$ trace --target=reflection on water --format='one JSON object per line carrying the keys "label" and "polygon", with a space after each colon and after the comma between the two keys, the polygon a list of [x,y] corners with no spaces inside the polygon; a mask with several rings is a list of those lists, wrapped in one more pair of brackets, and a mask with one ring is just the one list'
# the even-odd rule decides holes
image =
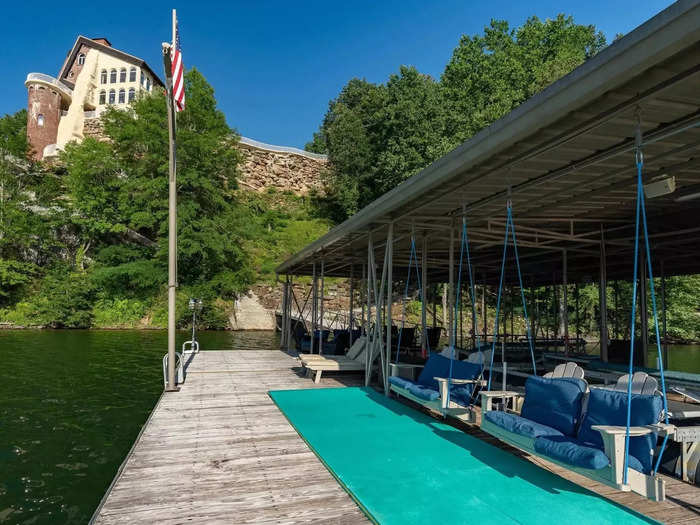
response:
{"label": "reflection on water", "polygon": [[[162,391],[161,361],[166,349],[166,333],[161,331],[30,331],[0,331],[0,466],[0,522],[35,524],[86,523],[103,495]],[[199,337],[202,349],[278,349],[278,339],[270,332],[202,332]],[[178,348],[189,334],[178,333]]]}
{"label": "reflection on water", "polygon": [[[700,345],[669,345],[668,358],[668,362],[664,363],[665,370],[671,370],[695,373],[700,374]],[[648,349],[648,366],[654,368],[656,367],[658,351],[654,342],[650,342]],[[586,345],[586,353],[598,356],[600,352],[600,348],[598,344]]]}

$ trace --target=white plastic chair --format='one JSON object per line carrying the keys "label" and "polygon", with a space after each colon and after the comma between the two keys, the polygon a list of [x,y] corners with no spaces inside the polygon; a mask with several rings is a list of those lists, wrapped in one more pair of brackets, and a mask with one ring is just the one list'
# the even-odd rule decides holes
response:
{"label": "white plastic chair", "polygon": [[[632,379],[632,394],[638,394],[652,395],[658,390],[658,381],[644,372],[638,371],[633,374]],[[628,392],[629,374],[625,374],[619,378],[613,389],[617,391],[621,391]]]}
{"label": "white plastic chair", "polygon": [[573,378],[584,379],[585,373],[584,369],[574,362],[568,362],[557,365],[553,371],[547,373],[542,377],[547,378]]}

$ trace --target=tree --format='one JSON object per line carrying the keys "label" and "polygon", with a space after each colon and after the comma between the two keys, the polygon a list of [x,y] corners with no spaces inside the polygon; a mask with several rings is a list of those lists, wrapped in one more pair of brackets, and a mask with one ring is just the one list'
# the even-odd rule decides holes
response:
{"label": "tree", "polygon": [[327,178],[327,194],[322,203],[336,222],[354,213],[420,170],[598,52],[605,44],[604,36],[592,26],[576,25],[572,18],[560,15],[555,19],[542,21],[533,16],[521,27],[511,31],[506,21],[492,21],[483,34],[462,37],[439,82],[411,67],[403,66],[382,85],[352,78],[332,101],[320,127],[306,147],[311,151],[329,154],[331,168]]}
{"label": "tree", "polygon": [[6,155],[8,154],[16,157],[25,160],[29,151],[29,147],[26,135],[27,113],[25,108],[13,114],[7,114],[0,119],[0,151]]}
{"label": "tree", "polygon": [[[96,260],[95,276],[101,285],[115,292],[143,293],[152,286],[165,283],[167,263],[168,167],[168,140],[165,96],[161,92],[136,99],[128,111],[111,108],[103,115],[104,131],[111,141],[101,142],[89,139],[67,147],[63,158],[67,171],[66,184],[85,245],[89,245]],[[195,68],[186,73],[187,108],[177,117],[178,149],[178,274],[180,284],[216,283],[217,291],[229,296],[246,285],[249,274],[244,255],[232,232],[237,229],[234,192],[240,156],[236,148],[237,136],[227,125],[224,116],[217,108],[213,89]],[[143,239],[146,248],[152,244],[156,249],[148,250],[135,239]]]}
{"label": "tree", "polygon": [[446,111],[442,103],[439,84],[414,68],[402,66],[397,74],[392,75],[386,84],[376,85],[360,79],[352,79],[330,105],[320,130],[306,149],[328,153],[332,166],[327,181],[329,199],[336,203],[337,219],[342,219],[360,209],[449,150],[449,142],[444,139]]}
{"label": "tree", "polygon": [[606,46],[604,35],[593,26],[576,25],[573,18],[559,14],[556,18],[543,21],[536,17],[531,17],[519,28],[511,30],[506,21],[492,20],[482,35],[463,36],[444,72],[441,81],[447,102],[451,107],[448,134],[455,144],[463,141],[501,117],[548,85],[569,72]]}

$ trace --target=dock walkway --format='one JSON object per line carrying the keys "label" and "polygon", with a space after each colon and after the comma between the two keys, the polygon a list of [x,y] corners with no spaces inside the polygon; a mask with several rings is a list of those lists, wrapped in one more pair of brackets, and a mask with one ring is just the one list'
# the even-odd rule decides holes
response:
{"label": "dock walkway", "polygon": [[314,523],[363,524],[369,522],[357,506],[298,435],[267,394],[267,390],[326,387],[352,384],[353,378],[324,379],[317,385],[293,371],[298,361],[282,352],[273,350],[241,350],[237,351],[202,351],[193,358],[189,366],[186,381],[180,392],[163,394],[97,515],[95,522],[102,525],[145,523]]}
{"label": "dock walkway", "polygon": [[[187,379],[180,392],[163,394],[96,515],[95,522],[102,525],[145,523],[319,523],[350,524],[369,523],[365,516],[299,436],[268,396],[268,390],[359,385],[359,376],[324,377],[317,386],[299,372],[294,358],[278,350],[236,350],[232,351],[202,351],[194,357],[188,368]],[[700,522],[700,488],[667,477],[667,501],[660,503],[651,502],[633,493],[622,493],[512,448],[514,453],[600,494],[662,522],[676,525]],[[501,448],[511,448],[473,426],[454,423],[458,427]]]}

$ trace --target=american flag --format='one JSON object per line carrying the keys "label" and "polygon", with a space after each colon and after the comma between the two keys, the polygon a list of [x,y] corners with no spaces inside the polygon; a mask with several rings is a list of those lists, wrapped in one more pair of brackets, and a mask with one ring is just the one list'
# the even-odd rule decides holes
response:
{"label": "american flag", "polygon": [[179,30],[177,22],[175,23],[174,45],[172,48],[172,55],[171,59],[172,63],[173,95],[173,99],[175,103],[176,112],[184,111],[185,105],[184,74],[184,67],[182,61],[182,56],[180,44]]}

